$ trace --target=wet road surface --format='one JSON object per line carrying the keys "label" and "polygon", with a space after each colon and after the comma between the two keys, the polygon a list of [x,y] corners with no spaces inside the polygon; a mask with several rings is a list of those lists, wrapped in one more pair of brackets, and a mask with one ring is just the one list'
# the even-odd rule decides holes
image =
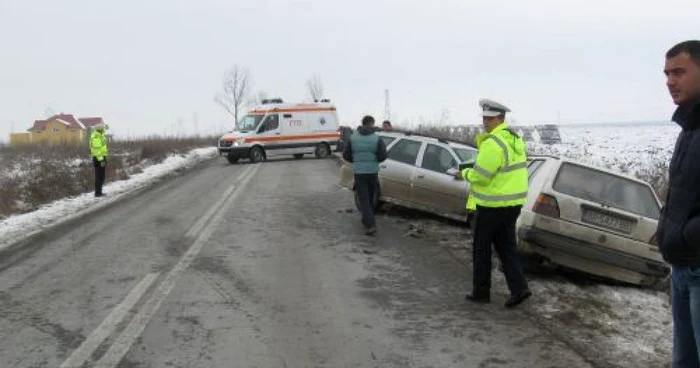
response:
{"label": "wet road surface", "polygon": [[346,211],[354,207],[351,193],[338,187],[338,166],[334,160],[297,160],[231,165],[218,158],[74,223],[48,232],[28,244],[20,255],[0,260],[0,367],[487,367],[591,367],[584,357],[550,334],[523,312],[502,307],[505,296],[495,290],[492,305],[473,305],[463,301],[470,284],[468,272],[444,250],[424,240],[404,236],[403,231],[379,217],[379,233],[373,238],[363,235],[358,213]]}

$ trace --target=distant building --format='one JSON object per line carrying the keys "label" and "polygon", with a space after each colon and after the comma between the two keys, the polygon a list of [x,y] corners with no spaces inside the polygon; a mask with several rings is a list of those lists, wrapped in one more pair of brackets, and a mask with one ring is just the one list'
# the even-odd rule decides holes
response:
{"label": "distant building", "polygon": [[539,136],[540,143],[549,145],[550,144],[557,144],[562,142],[558,127],[557,125],[553,124],[546,124],[544,125],[537,125],[536,128],[538,132]]}
{"label": "distant building", "polygon": [[57,114],[45,120],[36,120],[33,125],[27,132],[10,134],[10,145],[35,144],[80,144],[88,139],[93,127],[104,122],[101,117],[76,118],[70,114]]}
{"label": "distant building", "polygon": [[522,126],[520,127],[521,133],[521,135],[526,142],[535,142],[535,139],[533,134],[535,130],[535,128],[531,126]]}

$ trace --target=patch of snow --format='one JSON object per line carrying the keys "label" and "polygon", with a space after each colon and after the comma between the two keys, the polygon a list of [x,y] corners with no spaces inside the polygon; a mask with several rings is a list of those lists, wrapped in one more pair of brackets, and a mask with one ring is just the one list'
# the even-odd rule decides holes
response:
{"label": "patch of snow", "polygon": [[60,119],[55,119],[58,121],[69,127],[72,125],[68,122],[64,120]]}
{"label": "patch of snow", "polygon": [[666,123],[657,125],[625,126],[613,125],[595,126],[559,126],[562,143],[549,145],[533,142],[528,143],[531,153],[554,155],[579,160],[584,163],[608,168],[633,175],[645,169],[649,169],[658,164],[667,164],[670,159],[680,129],[676,124]]}
{"label": "patch of snow", "polygon": [[39,163],[34,160],[24,159],[11,161],[10,164],[0,169],[0,176],[7,178],[22,178],[27,175],[29,171],[28,166]]}
{"label": "patch of snow", "polygon": [[651,367],[664,366],[670,359],[672,339],[672,318],[667,295],[663,293],[631,287],[595,284],[591,285],[576,285],[566,280],[553,280],[536,277],[529,277],[534,296],[532,302],[525,305],[528,312],[537,318],[545,319],[550,328],[562,334],[567,341],[585,351],[598,355],[598,360],[610,362],[619,362],[620,366]]}
{"label": "patch of snow", "polygon": [[80,211],[92,208],[106,206],[128,193],[152,184],[161,178],[178,170],[189,167],[205,159],[215,157],[218,153],[215,147],[195,149],[184,155],[173,155],[165,159],[162,163],[145,167],[141,173],[132,175],[128,180],[107,183],[104,188],[107,197],[95,198],[93,193],[88,193],[75,197],[63,199],[44,206],[37,210],[29,213],[8,217],[0,222],[0,250],[24,238],[32,235],[62,220],[66,220],[78,215]]}
{"label": "patch of snow", "polygon": [[74,158],[76,159],[69,160],[66,162],[67,166],[75,168],[75,167],[79,167],[86,163],[90,162],[92,160],[85,158]]}

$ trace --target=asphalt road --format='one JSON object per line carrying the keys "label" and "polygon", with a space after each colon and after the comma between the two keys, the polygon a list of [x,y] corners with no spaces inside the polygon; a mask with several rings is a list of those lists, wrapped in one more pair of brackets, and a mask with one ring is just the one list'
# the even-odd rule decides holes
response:
{"label": "asphalt road", "polygon": [[444,250],[427,241],[404,236],[402,230],[380,219],[378,236],[371,238],[363,235],[358,213],[345,211],[354,207],[351,193],[338,187],[338,167],[334,160],[273,161],[255,165],[229,165],[220,157],[68,226],[52,230],[35,239],[17,256],[0,259],[0,367],[469,367],[589,367],[586,358],[558,340],[522,311],[503,308],[504,296],[495,296],[492,305],[471,305],[463,299],[470,285],[468,272]]}

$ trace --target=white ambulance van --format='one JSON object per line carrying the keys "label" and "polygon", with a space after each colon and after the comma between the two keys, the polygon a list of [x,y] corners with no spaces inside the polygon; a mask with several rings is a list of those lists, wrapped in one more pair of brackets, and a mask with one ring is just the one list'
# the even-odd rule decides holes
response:
{"label": "white ambulance van", "polygon": [[218,148],[220,155],[226,155],[230,163],[236,163],[241,159],[248,159],[252,162],[259,162],[273,156],[292,156],[300,160],[305,154],[314,154],[316,158],[327,158],[337,148],[340,140],[339,122],[336,107],[327,100],[322,100],[318,102],[293,104],[284,103],[281,99],[264,100],[263,104],[250,110],[241,118],[233,131],[221,137],[218,143]]}

